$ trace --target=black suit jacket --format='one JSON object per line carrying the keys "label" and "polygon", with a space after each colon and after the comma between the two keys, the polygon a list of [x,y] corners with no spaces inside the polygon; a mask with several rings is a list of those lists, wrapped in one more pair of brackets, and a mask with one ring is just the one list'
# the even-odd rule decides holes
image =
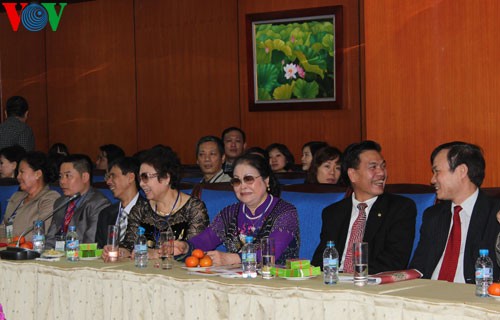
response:
{"label": "black suit jacket", "polygon": [[[475,283],[475,262],[479,255],[479,249],[488,249],[490,258],[495,262],[495,244],[496,238],[500,230],[499,224],[496,219],[496,214],[500,209],[500,202],[496,199],[490,198],[481,191],[479,191],[478,197],[474,206],[466,238],[464,257],[464,278],[467,283]],[[423,273],[423,277],[430,279],[445,249],[448,237],[452,214],[451,207],[451,201],[443,201],[429,208],[424,212],[422,225],[420,231],[420,240],[409,268],[414,268]],[[500,271],[498,265],[494,263],[494,279],[497,279]]]}
{"label": "black suit jacket", "polygon": [[[416,205],[412,200],[398,195],[384,193],[378,197],[371,209],[366,223],[363,241],[368,242],[369,253],[369,273],[372,274],[380,272],[406,269],[411,254],[415,231]],[[322,215],[322,229],[320,237],[320,243],[314,254],[312,264],[318,266],[322,266],[322,255],[328,240],[333,240],[341,258],[344,252],[352,209],[352,196],[324,208]]]}
{"label": "black suit jacket", "polygon": [[[118,202],[109,206],[105,208],[100,212],[97,224],[97,229],[95,238],[95,242],[97,243],[99,248],[103,248],[107,243],[107,237],[108,229],[107,231],[109,225],[115,225],[119,212],[119,207],[121,202]],[[146,201],[140,194],[136,203],[140,203]]]}

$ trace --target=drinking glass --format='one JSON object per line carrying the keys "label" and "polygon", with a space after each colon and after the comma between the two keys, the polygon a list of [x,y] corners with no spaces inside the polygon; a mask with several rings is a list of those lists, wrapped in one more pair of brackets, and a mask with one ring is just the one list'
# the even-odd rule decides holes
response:
{"label": "drinking glass", "polygon": [[172,269],[173,263],[174,250],[174,246],[175,236],[170,231],[160,232],[159,247],[159,253],[161,260],[161,268],[165,270]]}
{"label": "drinking glass", "polygon": [[119,252],[119,226],[117,225],[109,225],[108,228],[107,245],[109,249],[109,262],[114,262],[118,260]]}
{"label": "drinking glass", "polygon": [[271,272],[271,268],[275,267],[275,239],[268,237],[263,237],[261,240],[261,273],[263,279],[270,279],[274,278]]}
{"label": "drinking glass", "polygon": [[363,286],[367,284],[368,280],[368,242],[359,242],[353,244],[353,253],[354,275],[354,285]]}

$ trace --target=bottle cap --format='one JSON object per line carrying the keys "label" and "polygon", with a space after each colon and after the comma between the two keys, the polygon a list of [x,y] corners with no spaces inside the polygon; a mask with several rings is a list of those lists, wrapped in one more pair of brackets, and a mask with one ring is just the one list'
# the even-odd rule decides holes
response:
{"label": "bottle cap", "polygon": [[146,230],[142,227],[139,227],[138,230],[137,234],[140,235],[144,235],[145,231]]}
{"label": "bottle cap", "polygon": [[246,236],[245,241],[246,239],[246,243],[252,243],[254,238],[252,237],[254,236]]}
{"label": "bottle cap", "polygon": [[489,254],[489,250],[487,249],[480,249],[479,252],[480,256],[488,256]]}
{"label": "bottle cap", "polygon": [[35,223],[35,227],[41,227],[43,225],[43,221],[41,220],[36,220]]}
{"label": "bottle cap", "polygon": [[335,245],[334,246],[334,241],[330,241],[332,240],[328,241],[327,242],[326,246],[329,247],[334,247]]}
{"label": "bottle cap", "polygon": [[75,231],[76,231],[76,226],[69,226],[68,229],[70,232]]}

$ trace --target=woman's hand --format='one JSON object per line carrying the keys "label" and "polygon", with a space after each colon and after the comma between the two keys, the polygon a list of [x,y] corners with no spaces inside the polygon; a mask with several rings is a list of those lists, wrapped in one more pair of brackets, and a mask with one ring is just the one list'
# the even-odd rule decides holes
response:
{"label": "woman's hand", "polygon": [[497,211],[496,217],[498,222],[500,223],[500,210],[498,213]]}
{"label": "woman's hand", "polygon": [[[102,258],[104,261],[105,262],[110,262],[111,260],[109,256],[109,251],[110,253],[111,246],[107,245],[103,247]],[[118,256],[119,260],[121,258],[126,258],[130,257],[131,254],[130,253],[127,249],[123,248],[119,248]]]}
{"label": "woman's hand", "polygon": [[241,260],[238,254],[234,253],[229,253],[217,251],[209,251],[205,254],[211,257],[214,266],[228,265],[241,263]]}
{"label": "woman's hand", "polygon": [[187,254],[189,249],[189,246],[187,242],[183,241],[176,240],[175,242],[174,240],[174,256],[180,255]]}

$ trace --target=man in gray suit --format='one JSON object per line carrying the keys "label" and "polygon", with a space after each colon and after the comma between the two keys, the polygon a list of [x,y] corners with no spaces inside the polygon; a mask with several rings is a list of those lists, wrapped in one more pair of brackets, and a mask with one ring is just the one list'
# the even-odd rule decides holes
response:
{"label": "man in gray suit", "polygon": [[63,239],[69,226],[74,224],[79,237],[80,243],[94,243],[98,218],[102,209],[110,205],[108,199],[98,191],[91,187],[92,175],[92,162],[88,156],[80,154],[74,154],[65,158],[60,166],[59,180],[62,191],[64,195],[55,201],[54,208],[58,207],[68,199],[77,193],[80,193],[80,197],[68,203],[68,205],[55,212],[50,226],[46,236],[47,247],[54,247],[56,240],[56,234],[58,239]]}

